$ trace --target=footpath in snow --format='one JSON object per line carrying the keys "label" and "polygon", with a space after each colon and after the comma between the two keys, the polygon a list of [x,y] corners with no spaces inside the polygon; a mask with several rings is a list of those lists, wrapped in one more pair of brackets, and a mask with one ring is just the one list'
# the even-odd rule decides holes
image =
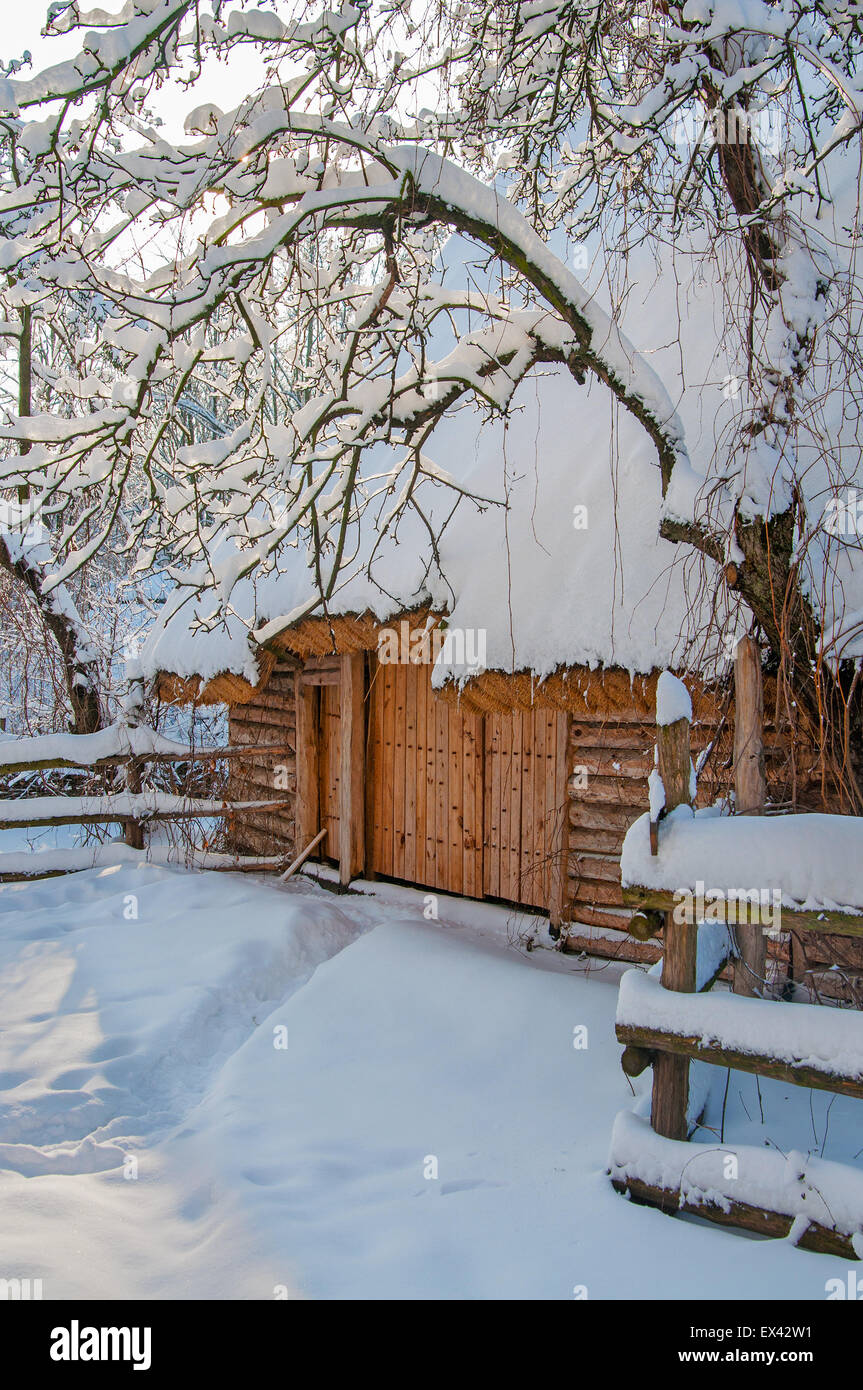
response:
{"label": "footpath in snow", "polygon": [[[605,1171],[614,1116],[634,1101],[613,1032],[619,968],[585,968],[572,958],[516,948],[503,911],[441,899],[441,923],[423,921],[421,895],[402,891],[336,896],[306,882],[282,889],[244,877],[122,864],[56,880],[5,886],[0,893],[0,1277],[42,1278],[45,1298],[328,1298],[606,1298],[703,1297],[824,1299],[827,1279],[847,1274],[842,1262],[636,1207],[613,1192]],[[739,1142],[800,1146],[802,1137],[827,1160],[853,1157],[857,1102],[806,1093],[738,1075],[715,1122]]]}

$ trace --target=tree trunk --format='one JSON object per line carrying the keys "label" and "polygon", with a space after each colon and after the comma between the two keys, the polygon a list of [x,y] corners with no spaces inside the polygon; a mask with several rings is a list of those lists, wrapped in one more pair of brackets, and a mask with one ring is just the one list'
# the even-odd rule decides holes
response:
{"label": "tree trunk", "polygon": [[71,614],[56,603],[53,595],[46,596],[42,591],[43,570],[31,560],[24,549],[17,555],[10,555],[6,540],[0,536],[0,567],[25,586],[33,598],[43,621],[55,640],[61,656],[72,715],[71,725],[72,733],[87,734],[102,728],[102,712],[99,698],[98,669],[95,661],[83,649],[86,639],[77,627]]}

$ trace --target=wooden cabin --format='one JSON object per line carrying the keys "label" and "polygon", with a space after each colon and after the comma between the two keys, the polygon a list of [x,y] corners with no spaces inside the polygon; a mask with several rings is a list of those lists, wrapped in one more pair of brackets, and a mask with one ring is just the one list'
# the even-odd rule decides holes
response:
{"label": "wooden cabin", "polygon": [[[385,879],[427,890],[502,903],[546,917],[551,931],[570,950],[629,960],[652,960],[657,947],[630,939],[620,883],[619,856],[626,828],[648,807],[647,779],[653,764],[656,672],[637,678],[618,668],[565,667],[541,682],[527,672],[484,671],[462,684],[433,688],[431,663],[381,660],[381,635],[403,622],[418,630],[436,619],[424,607],[382,623],[370,614],[304,619],[260,653],[258,681],[227,672],[209,680],[161,672],[157,689],[166,702],[228,705],[230,743],[275,747],[232,765],[232,794],[238,799],[285,799],[280,809],[244,814],[230,826],[231,845],[242,854],[294,857],[324,828],[328,835],[310,858],[332,865],[344,886],[356,878]],[[729,682],[713,684],[686,676],[694,704],[693,754],[709,752],[699,778],[699,803],[709,804],[733,785],[733,707]],[[770,798],[780,804],[794,792],[798,807],[821,805],[813,752],[795,746],[773,717],[775,693],[768,681],[765,703],[765,748]],[[817,975],[825,997],[843,996],[841,973],[863,980],[860,947],[845,939],[796,942],[796,975]]]}
{"label": "wooden cabin", "polygon": [[[423,520],[402,518],[398,535],[381,535],[369,513],[358,517],[346,548],[353,562],[322,615],[312,557],[302,541],[285,544],[268,571],[237,583],[226,605],[192,575],[172,593],[148,640],[141,664],[165,700],[228,705],[231,742],[290,749],[232,764],[234,799],[285,799],[279,810],[244,815],[229,827],[234,847],[253,854],[293,856],[326,828],[318,856],[336,869],[341,880],[380,878],[542,913],[572,949],[651,960],[657,949],[627,937],[618,859],[626,828],[648,807],[647,779],[653,765],[655,690],[659,669],[675,669],[694,696],[693,750],[710,753],[699,776],[699,799],[706,804],[733,787],[731,668],[724,639],[749,625],[720,570],[659,538],[661,488],[652,448],[624,412],[610,433],[607,398],[574,389],[571,379],[540,377],[519,387],[506,425],[466,413],[439,425],[441,457],[457,459],[461,485],[496,505],[453,504],[452,494],[436,484],[426,485]],[[783,703],[765,689],[765,735],[771,801],[820,806],[813,751],[799,748],[779,721]],[[487,630],[488,650],[480,672],[459,661],[392,660],[381,638],[405,623],[412,633],[449,622],[452,631]],[[427,522],[440,532],[430,556]],[[290,613],[317,613],[292,622]]]}
{"label": "wooden cabin", "polygon": [[[482,672],[460,687],[433,688],[431,663],[387,662],[378,657],[381,633],[392,628],[368,615],[306,620],[280,635],[277,649],[262,653],[260,680],[255,685],[234,674],[204,682],[161,673],[158,687],[164,700],[229,704],[230,743],[293,748],[270,758],[261,754],[235,765],[233,791],[239,799],[285,797],[285,808],[246,814],[230,827],[233,846],[246,853],[294,855],[325,828],[328,834],[316,856],[338,867],[343,885],[355,877],[385,878],[440,892],[509,903],[547,914],[552,928],[576,922],[575,939],[615,942],[626,921],[619,881],[619,854],[626,828],[647,806],[647,778],[653,763],[655,675],[633,679],[621,670],[563,669],[540,683],[527,673]],[[719,725],[721,694],[702,687],[696,690],[696,744],[705,747]],[[429,622],[427,609],[399,616],[416,628]],[[716,788],[716,776],[705,779],[703,795]]]}

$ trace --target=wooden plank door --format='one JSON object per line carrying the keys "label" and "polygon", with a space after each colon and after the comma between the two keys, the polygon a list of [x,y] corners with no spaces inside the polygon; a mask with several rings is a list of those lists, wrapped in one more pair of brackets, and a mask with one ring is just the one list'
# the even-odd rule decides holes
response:
{"label": "wooden plank door", "polygon": [[485,843],[483,891],[486,896],[548,909],[560,867],[556,862],[561,842],[561,818],[565,813],[565,794],[560,775],[565,748],[558,745],[565,736],[564,723],[556,712],[537,709],[527,713],[488,714],[485,720],[485,764],[484,787],[485,809]]}
{"label": "wooden plank door", "polygon": [[370,690],[369,741],[374,783],[368,802],[371,869],[376,873],[453,893],[482,896],[483,826],[482,768],[483,754],[482,720],[436,697],[431,687],[429,666],[374,662]]}
{"label": "wooden plank door", "polygon": [[326,684],[319,687],[319,785],[320,829],[327,828],[328,834],[322,845],[321,858],[338,862],[340,845],[341,729],[341,713],[340,690],[338,684]]}

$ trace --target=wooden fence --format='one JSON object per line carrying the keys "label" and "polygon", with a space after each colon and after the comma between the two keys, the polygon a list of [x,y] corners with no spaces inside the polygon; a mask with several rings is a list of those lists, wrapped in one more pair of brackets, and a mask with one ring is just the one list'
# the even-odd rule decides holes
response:
{"label": "wooden fence", "polygon": [[[91,795],[55,795],[0,798],[0,829],[77,825],[118,824],[124,826],[125,844],[134,849],[144,849],[146,825],[161,821],[187,821],[231,817],[237,812],[270,810],[285,805],[284,799],[250,800],[193,797],[145,786],[149,766],[195,763],[214,768],[220,763],[261,753],[272,755],[293,751],[273,745],[199,746],[174,743],[146,726],[115,725],[91,735],[49,735],[0,742],[0,776],[54,769],[77,769],[97,775],[125,770],[125,787]],[[85,866],[87,853],[62,850],[28,855],[0,853],[0,882],[53,876]],[[281,868],[286,856],[254,857],[204,852],[196,855],[196,866],[216,869],[263,870]]]}
{"label": "wooden fence", "polygon": [[[653,1067],[650,1126],[629,1112],[621,1113],[615,1126],[610,1170],[614,1187],[634,1200],[672,1213],[682,1211],[770,1236],[789,1236],[802,1247],[855,1259],[863,1257],[863,1175],[857,1169],[815,1160],[816,1169],[853,1197],[833,1210],[802,1161],[802,1173],[790,1175],[783,1154],[722,1143],[715,1149],[687,1142],[694,1121],[690,1101],[690,1062],[694,1060],[863,1099],[863,1016],[857,1012],[744,996],[753,990],[707,995],[719,972],[699,980],[699,923],[674,919],[682,890],[695,894],[695,884],[668,884],[661,888],[624,885],[624,900],[633,911],[631,930],[639,941],[662,934],[663,953],[660,980],[632,971],[622,979],[616,1035],[625,1048],[621,1066],[630,1077]],[[657,730],[658,767],[665,791],[664,815],[690,799],[689,721],[682,719]],[[781,910],[781,929],[863,937],[863,909],[859,902],[839,911]],[[764,934],[760,905],[740,899],[735,902],[734,921],[741,926],[739,955],[757,960]],[[658,818],[650,826],[651,853],[662,855],[663,824]],[[725,1165],[707,1161],[711,1152],[734,1161]],[[740,1183],[741,1172],[747,1169],[758,1181]],[[762,1193],[762,1200],[752,1201],[751,1191]]]}

